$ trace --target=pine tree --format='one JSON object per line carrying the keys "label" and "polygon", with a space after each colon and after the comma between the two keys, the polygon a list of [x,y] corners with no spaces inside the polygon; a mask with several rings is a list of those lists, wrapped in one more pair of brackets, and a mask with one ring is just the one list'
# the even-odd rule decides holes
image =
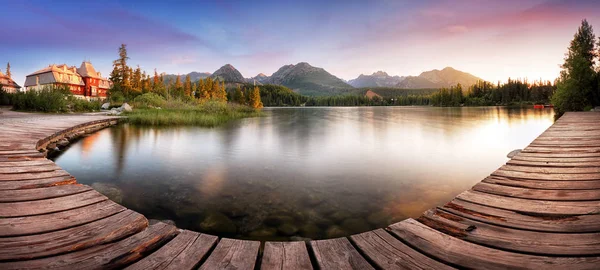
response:
{"label": "pine tree", "polygon": [[160,84],[162,84],[161,79],[157,72],[157,70],[155,67],[154,71],[154,75],[152,87],[152,91],[157,92],[158,92],[159,83]]}
{"label": "pine tree", "polygon": [[247,103],[246,102],[243,91],[242,90],[240,86],[238,85],[236,88],[236,89],[233,96],[233,101],[243,105],[243,104]]}
{"label": "pine tree", "polygon": [[181,88],[182,86],[180,75],[179,74],[176,78],[174,87],[177,88]]}
{"label": "pine tree", "polygon": [[7,62],[6,71],[6,76],[10,78],[12,78],[12,76],[10,62]]}
{"label": "pine tree", "polygon": [[139,64],[133,73],[132,78],[132,89],[136,91],[141,92],[142,90],[142,79],[146,76],[142,77],[142,73],[140,68],[139,66]]}
{"label": "pine tree", "polygon": [[247,104],[253,108],[258,109],[259,109],[263,107],[263,104],[261,100],[259,87],[255,86],[253,90],[251,92],[249,96],[249,104]]}
{"label": "pine tree", "polygon": [[584,19],[570,44],[561,72],[557,89],[552,98],[557,117],[568,111],[581,111],[586,107],[591,105],[597,85],[595,81],[597,76],[594,69],[596,53],[595,44],[595,36],[591,25]]}
{"label": "pine tree", "polygon": [[216,80],[212,83],[212,87],[210,93],[210,98],[216,100],[220,100],[220,89],[221,87],[218,81]]}
{"label": "pine tree", "polygon": [[130,80],[129,82],[130,76],[129,77],[130,72],[127,66],[127,61],[129,58],[127,54],[126,44],[122,44],[119,48],[119,59],[113,61],[113,70],[110,75],[110,79],[115,85],[116,88],[121,88],[125,92],[129,91],[131,87]]}
{"label": "pine tree", "polygon": [[192,94],[192,85],[190,75],[188,75],[190,74],[186,75],[184,86],[184,90],[185,96],[191,96]]}

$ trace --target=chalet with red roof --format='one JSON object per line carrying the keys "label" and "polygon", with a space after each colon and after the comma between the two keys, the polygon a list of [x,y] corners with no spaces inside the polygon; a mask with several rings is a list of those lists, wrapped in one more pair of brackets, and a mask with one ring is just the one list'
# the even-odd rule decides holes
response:
{"label": "chalet with red roof", "polygon": [[0,72],[0,88],[1,86],[3,90],[9,93],[14,93],[20,90],[21,88],[21,86],[20,86],[12,80],[12,78]]}
{"label": "chalet with red roof", "polygon": [[50,65],[27,76],[24,87],[27,91],[32,90],[38,90],[48,86],[54,86],[65,85],[70,89],[73,95],[87,99],[104,98],[107,96],[107,92],[110,88],[112,84],[108,79],[102,77],[100,73],[95,70],[91,62],[84,61],[79,68],[73,66],[69,67],[65,64],[59,65]]}

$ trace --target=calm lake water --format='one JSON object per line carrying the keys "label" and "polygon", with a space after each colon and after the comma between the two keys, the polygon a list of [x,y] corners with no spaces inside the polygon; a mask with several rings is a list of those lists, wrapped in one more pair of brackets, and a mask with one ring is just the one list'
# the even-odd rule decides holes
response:
{"label": "calm lake water", "polygon": [[507,161],[506,154],[512,150],[526,146],[553,123],[553,110],[515,109],[497,107],[465,108],[398,107],[347,107],[341,108],[267,108],[264,117],[240,120],[219,128],[176,127],[162,128],[139,127],[125,124],[100,131],[75,143],[54,161],[76,177],[80,183],[91,185],[114,200],[153,219],[174,221],[179,227],[223,236],[264,240],[297,240],[303,238],[317,239],[337,237],[383,227],[409,217],[417,217],[425,210],[444,203],[481,180]]}

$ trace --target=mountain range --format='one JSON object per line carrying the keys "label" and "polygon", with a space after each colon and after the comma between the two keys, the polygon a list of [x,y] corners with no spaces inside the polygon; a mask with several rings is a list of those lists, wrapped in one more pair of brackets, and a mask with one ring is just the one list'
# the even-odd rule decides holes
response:
{"label": "mountain range", "polygon": [[[301,62],[297,64],[284,65],[269,77],[262,73],[250,78],[244,78],[236,68],[229,64],[223,66],[211,74],[195,72],[189,73],[193,82],[208,77],[230,83],[243,83],[272,84],[285,86],[300,94],[312,96],[319,96],[354,93],[361,88],[379,88],[416,89],[430,89],[455,86],[458,82],[464,87],[469,87],[481,79],[471,74],[449,67],[439,70],[426,71],[417,76],[391,76],[382,70],[369,75],[360,74],[357,78],[347,82],[331,74],[322,68],[315,67],[305,62]],[[166,78],[173,78],[177,75],[166,75]]]}

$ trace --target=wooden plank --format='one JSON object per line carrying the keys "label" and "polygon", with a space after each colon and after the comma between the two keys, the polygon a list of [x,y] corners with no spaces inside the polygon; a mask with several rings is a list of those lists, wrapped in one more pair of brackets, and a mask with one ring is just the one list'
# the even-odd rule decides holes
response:
{"label": "wooden plank", "polygon": [[413,219],[408,219],[392,225],[388,227],[391,232],[411,245],[419,247],[420,251],[447,263],[453,265],[463,268],[480,269],[589,269],[595,269],[600,263],[600,257],[559,257],[537,256],[505,251],[491,248],[464,241],[435,230],[420,223]]}
{"label": "wooden plank", "polygon": [[256,241],[239,240],[224,238],[218,244],[215,249],[199,269],[236,269],[244,270],[242,269],[250,270],[254,269],[256,260],[260,246],[260,242]]}
{"label": "wooden plank", "polygon": [[92,188],[88,186],[77,184],[72,185],[46,187],[44,188],[28,189],[0,191],[0,203],[29,201],[61,197],[80,193],[92,190]]}
{"label": "wooden plank", "polygon": [[176,257],[172,260],[170,264],[165,267],[165,269],[171,269],[175,270],[184,269],[197,269],[200,262],[207,257],[209,252],[216,244],[219,237],[205,234],[200,234],[193,243],[186,248]]}
{"label": "wooden plank", "polygon": [[429,227],[454,237],[478,244],[490,247],[511,251],[533,254],[556,256],[583,256],[600,255],[600,233],[558,233],[538,232],[501,227],[485,223],[467,219],[438,209],[432,209],[427,211],[420,217],[417,220]]}
{"label": "wooden plank", "polygon": [[60,177],[56,177],[39,179],[33,180],[11,181],[0,181],[0,190],[16,190],[20,189],[41,188],[55,186],[72,184],[76,184],[77,182],[75,178],[71,176],[64,176]]}
{"label": "wooden plank", "polygon": [[493,176],[497,176],[522,179],[547,180],[551,181],[556,180],[575,180],[579,181],[592,180],[600,180],[600,173],[592,173],[570,174],[556,174],[536,173],[532,173],[512,171],[507,171],[500,169],[492,173]]}
{"label": "wooden plank", "polygon": [[185,230],[179,234],[173,239],[156,251],[132,265],[125,269],[163,269],[170,264],[172,260],[180,254],[185,249],[198,238],[199,234],[198,233]]}
{"label": "wooden plank", "polygon": [[455,199],[445,204],[442,208],[445,211],[470,219],[501,226],[528,230],[552,232],[568,232],[575,233],[600,232],[600,215],[533,215],[481,205]]}
{"label": "wooden plank", "polygon": [[16,174],[29,173],[50,172],[62,169],[58,166],[54,164],[50,164],[48,165],[31,166],[25,167],[0,167],[0,174]]}
{"label": "wooden plank", "polygon": [[50,160],[44,159],[42,160],[21,161],[7,162],[0,162],[0,167],[4,168],[7,167],[23,167],[36,166],[51,165],[56,164]]}
{"label": "wooden plank", "polygon": [[533,200],[507,197],[473,191],[465,191],[455,198],[465,201],[489,206],[507,210],[511,210],[532,215],[575,215],[598,214],[600,213],[600,201],[580,201],[576,202],[566,201],[555,201]]}
{"label": "wooden plank", "polygon": [[86,224],[79,226],[63,230],[34,235],[5,238],[0,238],[0,261],[11,260],[22,260],[38,258],[76,251],[102,244],[119,240],[141,231],[147,227],[148,223],[147,219],[143,216],[130,210],[126,210],[115,215]]}
{"label": "wooden plank", "polygon": [[432,259],[424,255],[401,242],[382,229],[376,230],[355,235],[350,237],[361,251],[380,269],[430,269],[434,270],[441,269],[454,269],[454,268]]}
{"label": "wooden plank", "polygon": [[306,246],[305,242],[298,241],[294,242],[266,242],[265,245],[261,265],[261,270],[266,270],[277,269],[284,270],[288,269],[292,270],[297,269],[313,269]]}
{"label": "wooden plank", "polygon": [[534,167],[530,166],[510,165],[505,165],[500,168],[506,171],[513,171],[534,173],[553,174],[596,174],[600,173],[600,167],[563,167],[559,168],[553,167]]}
{"label": "wooden plank", "polygon": [[47,172],[31,173],[9,174],[0,174],[0,181],[9,181],[30,180],[55,177],[65,176],[69,176],[71,175],[67,172],[63,170],[54,170],[56,171]]}
{"label": "wooden plank", "polygon": [[600,189],[588,190],[554,190],[534,189],[497,185],[488,183],[480,182],[471,189],[480,192],[510,197],[529,199],[555,201],[589,201],[593,200],[600,201]]}
{"label": "wooden plank", "polygon": [[0,203],[0,217],[4,218],[9,217],[13,217],[37,215],[68,210],[96,203],[101,201],[108,200],[105,196],[91,189],[90,191],[62,197],[33,201],[20,202]]}
{"label": "wooden plank", "polygon": [[517,180],[503,177],[492,176],[485,178],[482,182],[486,183],[517,187],[537,189],[547,189],[570,190],[581,190],[600,189],[600,180],[586,181],[546,181],[542,180],[520,179]]}
{"label": "wooden plank", "polygon": [[542,161],[528,161],[518,160],[512,159],[507,162],[507,164],[512,165],[534,166],[547,167],[596,167],[600,166],[600,162],[572,162],[566,163],[562,162]]}
{"label": "wooden plank", "polygon": [[310,241],[310,243],[318,264],[321,269],[374,269],[360,254],[351,244],[346,238],[338,238],[334,239]]}
{"label": "wooden plank", "polygon": [[148,227],[147,229],[141,232],[120,241],[114,243],[102,245],[78,251],[57,256],[24,261],[19,261],[0,263],[0,269],[6,270],[17,269],[38,269],[42,268],[65,269],[115,269],[122,268],[136,261],[146,254],[154,250],[165,242],[174,237],[177,233],[177,229],[173,226],[162,223],[158,223]]}
{"label": "wooden plank", "polygon": [[0,237],[14,236],[36,234],[65,229],[108,217],[126,210],[126,208],[109,200],[104,201],[90,205],[65,211],[55,213],[32,216],[7,218],[0,218]]}

